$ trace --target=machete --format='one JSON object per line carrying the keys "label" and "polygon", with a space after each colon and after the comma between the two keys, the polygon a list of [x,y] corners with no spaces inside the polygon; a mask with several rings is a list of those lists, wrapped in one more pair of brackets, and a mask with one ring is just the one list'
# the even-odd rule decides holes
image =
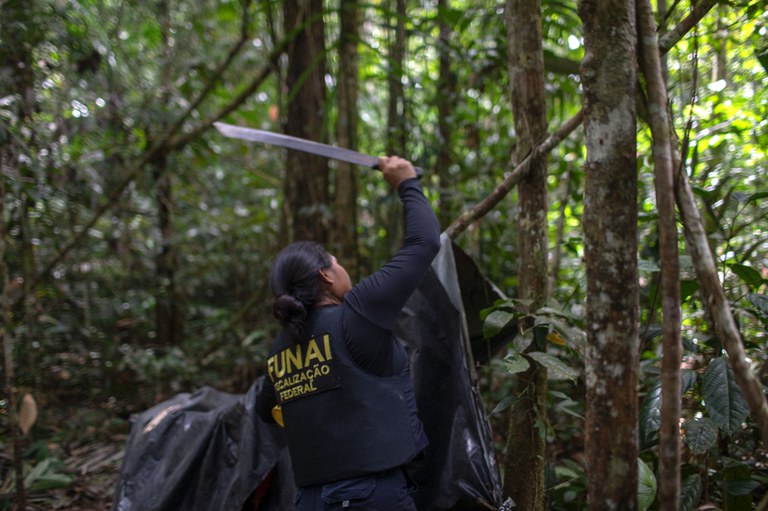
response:
{"label": "machete", "polygon": [[[375,169],[379,169],[380,161],[378,157],[368,155],[352,150],[278,133],[233,125],[216,121],[214,125],[218,131],[227,137],[257,142],[284,147],[324,157]],[[413,166],[418,178],[421,179],[423,172],[421,168]]]}

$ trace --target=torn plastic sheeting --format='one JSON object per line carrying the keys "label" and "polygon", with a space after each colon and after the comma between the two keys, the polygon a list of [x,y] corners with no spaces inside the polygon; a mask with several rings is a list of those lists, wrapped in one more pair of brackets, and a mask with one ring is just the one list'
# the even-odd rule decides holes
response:
{"label": "torn plastic sheeting", "polygon": [[495,457],[490,429],[476,385],[469,337],[452,245],[445,233],[441,239],[442,246],[430,269],[406,304],[399,317],[395,333],[408,349],[411,361],[412,375],[419,413],[430,442],[424,461],[416,465],[414,475],[421,489],[414,496],[420,509],[498,509],[501,502],[501,484]]}
{"label": "torn plastic sheeting", "polygon": [[[261,421],[254,413],[253,401],[262,381],[261,377],[245,395],[228,394],[205,387],[192,394],[181,394],[142,413],[133,424],[115,497],[114,511],[175,511],[181,509],[195,511],[238,511],[242,509],[277,510],[292,508],[295,490],[290,474],[290,461],[279,427]],[[412,376],[420,415],[430,442],[426,456],[414,463],[410,471],[421,487],[414,496],[420,510],[467,510],[498,509],[501,503],[501,484],[493,449],[491,433],[475,383],[471,344],[459,283],[454,256],[455,249],[468,273],[479,274],[469,258],[456,249],[444,233],[439,254],[398,318],[395,334],[410,352]],[[463,281],[464,286],[480,286],[468,292],[476,300],[479,295],[489,299],[482,307],[490,306],[495,298],[486,280],[473,278]],[[253,494],[259,488],[260,506],[254,507]]]}

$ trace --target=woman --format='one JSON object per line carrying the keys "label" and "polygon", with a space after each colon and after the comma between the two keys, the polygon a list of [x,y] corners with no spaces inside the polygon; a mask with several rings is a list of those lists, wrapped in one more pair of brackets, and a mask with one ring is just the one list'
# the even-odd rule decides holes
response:
{"label": "woman", "polygon": [[271,284],[275,298],[273,310],[282,327],[268,358],[266,379],[257,404],[261,417],[284,425],[297,489],[296,510],[363,509],[416,510],[411,495],[412,488],[402,467],[426,448],[427,440],[417,413],[406,353],[393,336],[396,317],[439,251],[439,226],[410,162],[398,157],[382,157],[380,167],[386,181],[397,191],[405,210],[405,239],[402,248],[383,267],[353,287],[345,269],[316,242],[296,242],[279,253],[272,267]]}

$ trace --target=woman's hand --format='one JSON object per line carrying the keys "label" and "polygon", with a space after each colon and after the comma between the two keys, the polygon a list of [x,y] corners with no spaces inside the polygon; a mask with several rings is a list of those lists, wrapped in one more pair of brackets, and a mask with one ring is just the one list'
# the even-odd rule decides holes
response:
{"label": "woman's hand", "polygon": [[379,158],[380,162],[379,167],[384,176],[385,180],[396,190],[404,180],[418,177],[410,161],[396,156],[384,156]]}

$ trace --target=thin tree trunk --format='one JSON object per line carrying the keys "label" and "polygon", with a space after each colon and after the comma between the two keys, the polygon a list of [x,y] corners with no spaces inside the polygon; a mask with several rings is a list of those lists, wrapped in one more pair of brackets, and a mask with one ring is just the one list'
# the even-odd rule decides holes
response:
{"label": "thin tree trunk", "polygon": [[454,163],[452,151],[453,125],[451,119],[456,97],[456,76],[452,69],[451,47],[452,29],[451,25],[447,20],[449,6],[449,0],[438,0],[439,37],[438,41],[439,63],[439,75],[435,101],[438,114],[437,126],[438,132],[438,144],[435,172],[439,180],[440,205],[438,215],[441,227],[446,228],[454,215],[457,208],[457,200],[455,196],[451,168]]}
{"label": "thin tree trunk", "polygon": [[559,282],[559,276],[561,264],[563,239],[565,226],[566,212],[570,196],[573,179],[573,174],[569,166],[561,186],[561,195],[558,220],[556,226],[556,234],[554,246],[552,248],[552,260],[547,295],[550,298]]}
{"label": "thin tree trunk", "polygon": [[387,113],[387,125],[388,129],[386,150],[389,155],[395,154],[405,157],[406,153],[405,100],[402,80],[404,75],[404,62],[406,47],[406,0],[395,0],[395,19],[394,36],[390,48],[389,60],[388,85],[389,93]]}
{"label": "thin tree trunk", "polygon": [[635,5],[633,0],[581,0],[578,11],[583,21],[585,57],[582,63],[587,156],[583,223],[584,227],[587,282],[586,324],[587,340],[585,359],[587,406],[585,433],[589,510],[637,510],[638,332],[636,123],[635,95],[636,85],[636,52]]}
{"label": "thin tree trunk", "polygon": [[[546,457],[545,432],[547,372],[543,366],[533,363],[529,369],[516,378],[513,393],[516,398],[508,413],[509,425],[507,436],[505,466],[505,490],[520,508],[532,511],[543,511],[546,506],[544,476]],[[510,94],[515,122],[517,159],[521,161],[546,135],[546,108],[541,19],[541,6],[539,0],[506,0],[506,20],[509,58]],[[520,206],[519,227],[520,260],[519,267],[519,295],[522,300],[531,300],[526,312],[533,313],[546,303],[547,277],[547,163],[546,153],[532,160],[528,174],[518,185]],[[546,333],[537,331],[530,349],[536,351],[546,351]],[[524,328],[533,328],[531,320]]]}
{"label": "thin tree trunk", "polygon": [[165,156],[154,162],[155,182],[157,187],[156,196],[158,215],[159,244],[155,258],[156,286],[156,339],[158,344],[165,346],[172,346],[176,344],[181,324],[180,317],[180,298],[176,284],[177,252],[175,247],[174,220],[173,178],[172,173],[167,170],[168,164]]}
{"label": "thin tree trunk", "polygon": [[680,366],[682,357],[678,240],[675,211],[673,164],[667,96],[652,8],[649,0],[636,0],[640,62],[646,83],[653,143],[656,200],[659,217],[658,224],[660,251],[663,324],[663,349],[661,383],[661,425],[660,429],[658,495],[660,511],[678,511],[680,506],[680,439],[679,426],[681,414],[681,379]]}
{"label": "thin tree trunk", "polygon": [[[406,21],[406,0],[392,0],[388,4],[394,3],[394,19],[390,36],[388,63],[388,92],[387,117],[386,154],[408,158],[406,136],[406,101],[403,83],[404,71],[404,63],[407,44]],[[402,210],[400,202],[392,202],[383,212],[383,224],[387,230],[389,244],[385,253],[391,253],[397,250],[401,242],[403,229]]]}
{"label": "thin tree trunk", "polygon": [[[306,28],[291,43],[288,51],[289,61],[286,79],[289,94],[285,133],[298,137],[322,142],[328,137],[325,128],[326,93],[325,78],[326,73],[323,10],[323,0],[289,0],[284,3],[285,32],[289,33],[306,23]],[[329,242],[330,224],[328,189],[329,181],[328,161],[324,158],[296,151],[288,151],[284,184],[284,208],[289,240],[312,240],[324,243]]]}
{"label": "thin tree trunk", "polygon": [[[357,150],[359,116],[357,104],[358,92],[358,53],[360,8],[357,1],[350,0],[341,3],[339,10],[340,26],[339,70],[338,77],[338,111],[337,138],[339,146]],[[339,163],[335,180],[335,201],[333,239],[333,249],[336,254],[343,254],[344,263],[356,279],[360,274],[357,239],[357,199],[359,184],[358,169],[350,164]]]}
{"label": "thin tree trunk", "polygon": [[[174,207],[172,190],[174,178],[168,169],[168,153],[160,152],[154,160],[150,162],[154,176],[159,241],[155,258],[155,324],[156,342],[162,346],[175,346],[177,339],[178,331],[181,323],[179,319],[179,299],[176,287],[176,256],[173,220]],[[159,120],[158,134],[164,133],[168,127],[166,108],[170,101],[172,54],[170,43],[170,15],[168,2],[164,1],[159,5],[163,49],[160,84],[159,109],[162,114]]]}
{"label": "thin tree trunk", "polygon": [[10,144],[5,144],[0,153],[0,266],[2,293],[0,297],[0,306],[2,310],[2,326],[0,332],[2,336],[4,367],[5,375],[3,385],[7,401],[10,454],[16,482],[15,489],[15,500],[18,509],[26,509],[26,497],[23,484],[24,478],[23,474],[22,451],[18,423],[17,402],[15,384],[14,330],[12,320],[11,306],[9,297],[10,291],[10,282],[9,271],[5,258],[6,241],[5,216],[6,175],[11,174],[11,168],[17,166],[17,160],[14,156]]}
{"label": "thin tree trunk", "polygon": [[[28,330],[35,327],[36,319],[32,311],[34,295],[33,279],[35,270],[28,213],[28,196],[23,190],[25,181],[31,178],[22,162],[22,158],[34,143],[34,136],[31,119],[36,108],[33,59],[35,50],[44,34],[39,20],[40,8],[36,0],[29,2],[5,2],[0,10],[0,41],[5,42],[0,47],[0,87],[9,101],[7,108],[13,115],[7,122],[9,129],[0,130],[0,188],[0,293],[1,325],[5,379],[3,383],[7,404],[9,436],[9,447],[15,479],[15,509],[26,510],[26,491],[24,485],[23,451],[19,426],[16,374],[19,351],[26,345],[17,343],[14,323],[25,322]],[[15,190],[19,205],[19,221],[22,225],[22,282],[20,295],[22,315],[14,320],[13,310],[16,304],[12,304],[10,298],[12,282],[6,262],[6,194],[13,194]],[[13,179],[19,184],[16,190],[6,189]],[[29,367],[30,374],[35,375],[38,367]]]}

